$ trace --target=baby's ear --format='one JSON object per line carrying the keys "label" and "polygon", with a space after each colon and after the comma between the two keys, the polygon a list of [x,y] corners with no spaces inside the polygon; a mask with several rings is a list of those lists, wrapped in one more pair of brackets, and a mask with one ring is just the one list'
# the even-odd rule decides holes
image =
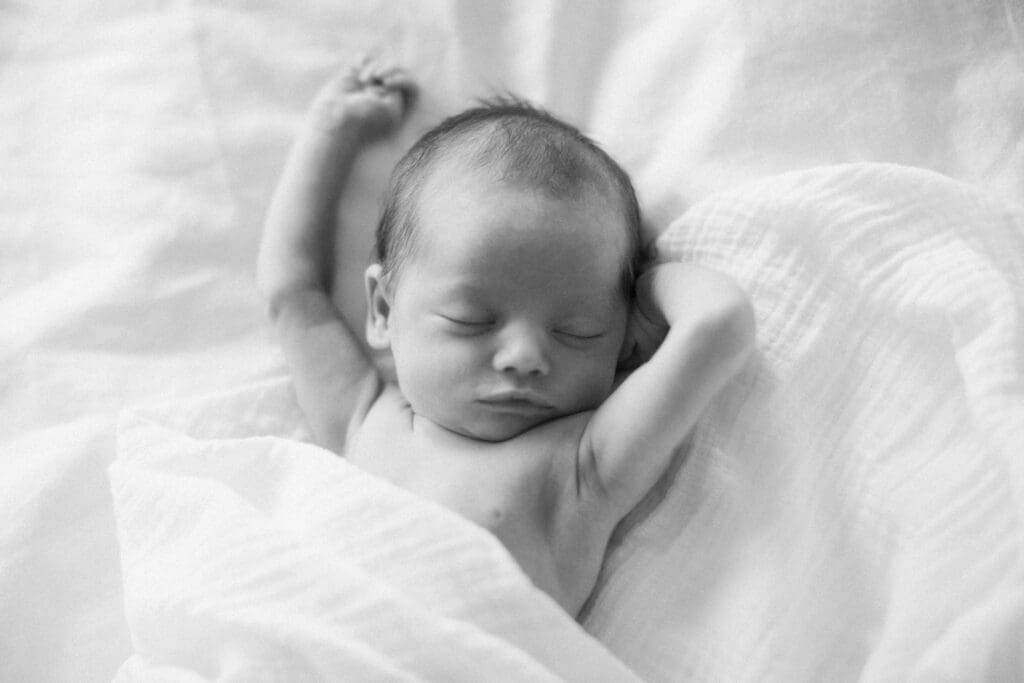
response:
{"label": "baby's ear", "polygon": [[384,350],[390,347],[390,339],[388,333],[388,319],[390,312],[390,297],[386,284],[386,277],[380,264],[371,264],[365,272],[365,285],[367,300],[366,336],[368,345],[375,350]]}

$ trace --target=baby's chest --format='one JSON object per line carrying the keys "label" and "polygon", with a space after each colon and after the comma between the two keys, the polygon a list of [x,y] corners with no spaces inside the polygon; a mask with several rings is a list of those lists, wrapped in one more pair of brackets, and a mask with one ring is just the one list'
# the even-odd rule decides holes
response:
{"label": "baby's chest", "polygon": [[400,433],[393,429],[374,429],[374,424],[365,424],[348,457],[354,464],[407,490],[445,506],[479,525],[494,531],[510,527],[543,526],[548,508],[554,503],[543,459],[525,454],[516,462],[510,454],[497,453],[490,449],[474,452],[470,449],[459,449],[408,433]]}
{"label": "baby's chest", "polygon": [[550,434],[545,438],[518,438],[499,443],[482,442],[458,436],[436,426],[419,423],[414,427],[411,416],[385,404],[371,409],[352,444],[347,457],[359,467],[426,498],[430,499],[495,532],[535,529],[539,533],[546,527],[550,516],[566,502],[562,498],[563,458],[573,457],[562,440]]}

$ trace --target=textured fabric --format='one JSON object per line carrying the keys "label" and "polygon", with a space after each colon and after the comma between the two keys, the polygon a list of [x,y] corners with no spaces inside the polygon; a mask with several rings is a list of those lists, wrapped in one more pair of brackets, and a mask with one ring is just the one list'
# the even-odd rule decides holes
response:
{"label": "textured fabric", "polygon": [[645,678],[747,681],[780,680],[1020,680],[1024,672],[1024,215],[938,174],[889,165],[850,165],[783,174],[707,199],[673,224],[658,243],[662,258],[697,262],[729,272],[751,293],[758,323],[758,355],[701,423],[686,461],[642,521],[635,519],[608,559],[599,592],[584,624]]}
{"label": "textured fabric", "polygon": [[160,423],[160,414],[127,413],[120,422],[117,460],[110,468],[120,546],[126,613],[135,653],[122,665],[117,680],[254,680],[620,681],[633,676],[528,579],[496,538],[447,510],[360,471],[332,453],[301,442],[266,435],[269,417],[289,410],[252,414],[251,405],[285,405],[292,399],[287,382],[279,380],[201,401],[196,407],[171,406],[170,425]]}

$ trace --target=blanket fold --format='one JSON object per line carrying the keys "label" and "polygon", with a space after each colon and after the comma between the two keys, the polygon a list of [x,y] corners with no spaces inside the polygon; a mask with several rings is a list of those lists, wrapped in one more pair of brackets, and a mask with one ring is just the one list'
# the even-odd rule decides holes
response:
{"label": "blanket fold", "polygon": [[709,198],[690,208],[658,241],[660,257],[700,263],[732,274],[752,297],[758,321],[758,355],[699,423],[688,459],[649,515],[617,540],[584,624],[645,679],[671,680],[685,672],[701,680],[860,680],[864,681],[1017,680],[1024,676],[1024,389],[1024,213],[963,183],[932,172],[889,164],[849,164],[767,177]]}
{"label": "blanket fold", "polygon": [[[198,439],[138,413],[127,413],[120,422],[118,459],[110,468],[122,555],[126,610],[136,653],[120,668],[120,680],[147,679],[157,674],[180,680],[494,680],[630,680],[631,674],[530,582],[494,537],[446,510],[366,474],[331,453],[302,442],[270,436],[216,438],[207,426]],[[259,402],[258,392],[289,396],[288,386],[282,380],[204,402],[204,410],[238,415],[239,401]],[[235,434],[246,427],[235,422],[230,428]]]}

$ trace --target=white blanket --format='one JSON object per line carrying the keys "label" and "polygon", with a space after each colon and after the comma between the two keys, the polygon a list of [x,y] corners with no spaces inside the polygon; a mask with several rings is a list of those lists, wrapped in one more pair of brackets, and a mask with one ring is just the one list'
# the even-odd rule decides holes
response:
{"label": "white blanket", "polygon": [[122,666],[117,680],[267,680],[610,681],[629,681],[633,675],[527,579],[496,538],[445,509],[364,473],[329,452],[301,442],[266,435],[285,416],[295,417],[288,384],[280,380],[188,406],[174,405],[163,418],[177,428],[134,413],[125,414],[119,430],[118,461],[110,468],[120,541],[126,612],[135,652]]}
{"label": "white blanket", "polygon": [[[753,297],[759,324],[759,354],[702,420],[685,460],[620,528],[582,625],[645,680],[1010,680],[1024,675],[1024,452],[1024,215],[937,174],[895,166],[850,164],[770,178],[697,204],[659,242],[663,258],[697,261],[734,273]],[[147,419],[130,415],[121,424],[118,461],[112,468],[128,617],[136,653],[122,668],[124,679],[177,668],[207,677],[270,670],[282,680],[343,672],[355,679],[417,674],[427,678],[512,680],[553,674],[573,680],[624,680],[629,674],[527,581],[493,537],[452,515],[354,469],[328,453],[301,443],[301,420],[285,383],[272,381],[208,400],[169,406]]]}
{"label": "white blanket", "polygon": [[750,293],[757,311],[759,356],[699,425],[693,450],[656,508],[614,548],[586,626],[644,678],[719,680],[1003,681],[1024,679],[1024,214],[938,174],[896,166],[852,165],[797,172],[760,181],[699,203],[668,230],[659,244],[663,257],[697,261],[732,273]]}

